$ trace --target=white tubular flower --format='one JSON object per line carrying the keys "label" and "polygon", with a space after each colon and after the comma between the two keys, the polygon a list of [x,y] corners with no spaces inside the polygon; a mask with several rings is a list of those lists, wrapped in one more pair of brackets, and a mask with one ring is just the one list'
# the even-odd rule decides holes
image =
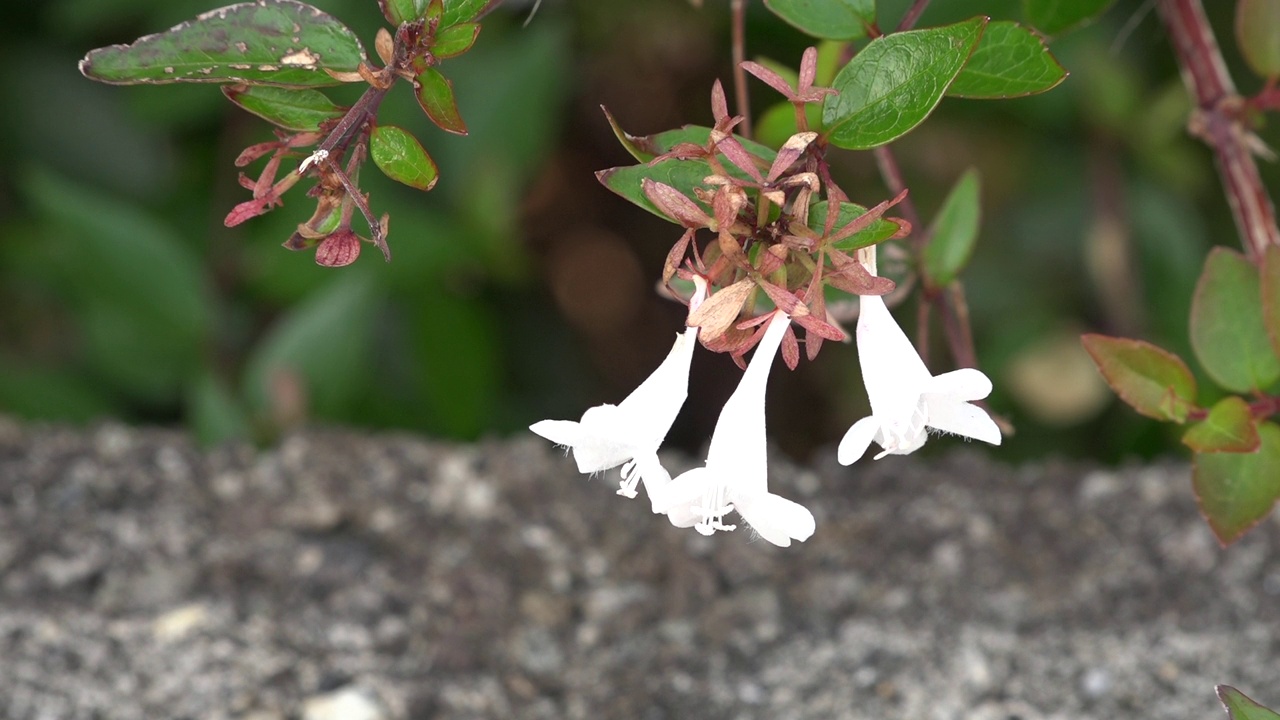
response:
{"label": "white tubular flower", "polygon": [[692,527],[706,536],[718,530],[731,531],[737,526],[724,524],[724,516],[735,510],[759,535],[773,544],[785,547],[793,540],[806,541],[815,531],[815,522],[811,513],[799,504],[768,492],[765,411],[765,394],[769,370],[791,319],[779,311],[771,321],[737,388],[722,410],[711,440],[706,465],[683,473],[659,491],[650,491],[656,511],[666,513],[676,527]]}
{"label": "white tubular flower", "polygon": [[[579,471],[585,474],[597,473],[622,465],[622,479],[617,494],[630,498],[636,497],[636,487],[642,480],[652,500],[654,491],[670,482],[670,476],[657,459],[657,452],[686,399],[692,354],[697,344],[698,327],[691,327],[678,335],[669,354],[655,371],[618,405],[604,404],[589,408],[579,421],[544,420],[530,426],[531,431],[557,444],[571,448]],[[694,278],[697,290],[690,304],[695,309],[705,296],[706,286],[701,278]]]}
{"label": "white tubular flower", "polygon": [[891,315],[880,296],[861,296],[856,336],[860,363],[873,415],[857,422],[847,431],[838,448],[839,463],[849,465],[861,458],[873,440],[884,449],[874,459],[891,454],[908,454],[922,447],[927,437],[927,428],[977,439],[996,445],[1001,443],[1001,431],[987,413],[969,402],[987,397],[992,389],[992,383],[983,372],[968,367],[933,377],[913,346]]}

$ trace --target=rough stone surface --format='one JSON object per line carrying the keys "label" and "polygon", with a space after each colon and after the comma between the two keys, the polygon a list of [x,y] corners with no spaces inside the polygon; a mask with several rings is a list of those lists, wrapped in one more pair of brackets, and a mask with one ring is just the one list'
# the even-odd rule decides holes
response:
{"label": "rough stone surface", "polygon": [[1261,701],[1280,706],[1280,523],[1270,519],[1227,552],[1219,549],[1195,511],[1185,465],[1112,470],[1053,463],[1010,469],[963,448],[939,459],[892,458],[846,470],[830,459],[807,471],[774,458],[773,487],[813,508],[819,528],[809,543],[777,549],[743,531],[707,538],[671,527],[644,503],[616,497],[613,477],[586,481],[561,454],[536,438],[467,446],[319,431],[293,436],[270,452],[234,447],[202,453],[179,433],[106,426],[86,432],[0,424],[0,716],[8,719],[295,718],[875,719],[1221,718],[1212,685],[1228,681]]}

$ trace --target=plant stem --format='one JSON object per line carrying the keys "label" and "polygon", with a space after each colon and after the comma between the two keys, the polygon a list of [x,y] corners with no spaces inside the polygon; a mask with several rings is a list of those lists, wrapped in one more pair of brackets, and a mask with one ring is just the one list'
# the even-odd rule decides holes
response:
{"label": "plant stem", "polygon": [[1236,90],[1205,14],[1200,0],[1159,0],[1157,7],[1171,40],[1184,82],[1196,105],[1188,124],[1188,131],[1205,141],[1212,149],[1245,251],[1254,262],[1258,262],[1268,245],[1280,245],[1280,231],[1277,227],[1274,206],[1263,185],[1254,159],[1249,148],[1250,131],[1240,121],[1240,110],[1243,103]]}
{"label": "plant stem", "polygon": [[742,117],[739,134],[749,139],[752,135],[752,126],[746,73],[742,66],[745,59],[745,30],[746,0],[731,0],[732,52],[735,92],[736,114]]}
{"label": "plant stem", "polygon": [[896,30],[900,32],[909,30],[913,28],[921,15],[929,4],[930,0],[915,0],[903,17]]}

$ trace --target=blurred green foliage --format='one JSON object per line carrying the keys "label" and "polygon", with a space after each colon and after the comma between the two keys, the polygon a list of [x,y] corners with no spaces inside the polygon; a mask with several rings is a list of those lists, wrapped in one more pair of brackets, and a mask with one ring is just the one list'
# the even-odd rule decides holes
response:
{"label": "blurred green foliage", "polygon": [[[488,17],[474,51],[446,65],[471,135],[457,138],[429,126],[405,85],[393,90],[382,121],[414,131],[441,167],[437,188],[423,194],[383,179],[368,165],[364,182],[375,211],[391,214],[392,264],[367,251],[353,267],[331,271],[279,246],[311,210],[303,198],[230,230],[220,220],[246,193],[236,185],[232,160],[242,147],[270,138],[268,126],[231,105],[210,86],[104,87],[81,78],[75,62],[89,49],[163,29],[213,7],[209,0],[55,0],[0,8],[0,299],[0,410],[30,418],[86,422],[100,417],[189,426],[207,443],[238,436],[264,440],[302,420],[413,430],[457,438],[513,432],[543,417],[575,417],[591,403],[618,400],[660,360],[680,322],[680,311],[649,292],[677,231],[596,186],[591,171],[628,162],[597,108],[604,102],[630,132],[649,134],[688,123],[709,124],[711,81],[730,80],[727,11],[722,2],[695,9],[685,0],[548,0],[528,27],[521,28],[528,5],[511,4]],[[1200,264],[1211,244],[1239,245],[1208,152],[1183,133],[1188,103],[1158,21],[1139,0],[1120,0],[1099,22],[1055,38],[1050,47],[1072,76],[1047,95],[996,103],[945,99],[929,121],[893,145],[926,224],[968,167],[982,176],[982,219],[972,263],[964,273],[980,359],[997,384],[993,402],[1019,429],[999,452],[1013,458],[1049,453],[1114,459],[1169,450],[1177,437],[1114,403],[1075,338],[1084,330],[1139,337],[1188,355],[1187,313]],[[784,379],[771,395],[771,434],[798,455],[834,442],[866,408],[853,348],[827,345],[817,362]],[[697,357],[690,406],[674,430],[676,444],[702,444],[737,376],[727,358]],[[748,21],[749,56],[793,65],[809,40],[753,1]],[[931,4],[921,28],[986,14],[997,20],[1022,19],[1018,0],[948,0]],[[871,205],[887,196],[869,153],[841,153],[836,167],[853,201]],[[313,0],[353,28],[369,48],[382,19],[373,0]],[[1259,87],[1232,46],[1230,3],[1206,3],[1242,91]],[[880,25],[895,25],[908,0],[879,0]],[[777,94],[754,82],[751,101],[758,112],[777,104]],[[941,368],[951,361],[936,340],[932,361]],[[1274,188],[1277,168],[1262,168]]]}

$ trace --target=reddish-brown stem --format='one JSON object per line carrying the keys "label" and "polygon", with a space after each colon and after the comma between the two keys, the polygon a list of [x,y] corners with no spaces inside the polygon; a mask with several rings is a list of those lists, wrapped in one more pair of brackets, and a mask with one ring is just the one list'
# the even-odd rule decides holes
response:
{"label": "reddish-brown stem", "polygon": [[[1251,417],[1255,420],[1264,420],[1280,412],[1280,396],[1263,395],[1248,404]],[[1187,421],[1198,422],[1207,419],[1210,409],[1197,407],[1188,412]]]}
{"label": "reddish-brown stem", "polygon": [[913,28],[921,15],[929,4],[930,0],[914,0],[911,6],[905,14],[897,27],[897,31],[901,32],[909,30]]}
{"label": "reddish-brown stem", "polygon": [[746,0],[731,0],[732,50],[732,60],[734,67],[735,101],[737,114],[744,117],[737,130],[740,135],[750,138],[752,134],[752,126],[746,73],[742,66],[745,59],[745,28]]}
{"label": "reddish-brown stem", "polygon": [[1256,263],[1270,244],[1280,245],[1280,231],[1277,227],[1274,206],[1263,185],[1256,164],[1249,148],[1249,129],[1240,121],[1240,109],[1244,101],[1238,95],[1229,74],[1200,0],[1159,0],[1157,6],[1171,40],[1184,81],[1196,105],[1188,125],[1188,131],[1204,140],[1213,151],[1245,251]]}

